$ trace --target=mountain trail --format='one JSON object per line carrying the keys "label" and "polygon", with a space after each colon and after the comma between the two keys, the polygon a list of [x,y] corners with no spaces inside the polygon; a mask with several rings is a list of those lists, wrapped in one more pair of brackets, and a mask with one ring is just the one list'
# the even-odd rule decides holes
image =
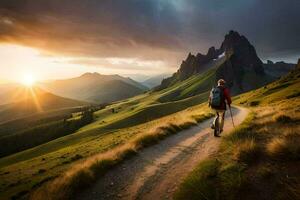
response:
{"label": "mountain trail", "polygon": [[[82,199],[86,200],[90,199],[97,200],[107,199],[111,200],[116,199],[141,199],[145,200],[162,199],[171,199],[178,186],[182,181],[200,161],[217,152],[220,141],[220,138],[213,137],[213,131],[210,126],[212,118],[201,123],[194,127],[171,136],[162,141],[157,144],[144,149],[135,156],[125,161],[108,172],[91,187],[83,191],[76,195],[76,199]],[[239,107],[232,108],[235,125],[239,125],[246,117],[248,113],[247,109]],[[221,136],[229,132],[233,129],[229,111],[227,111],[226,115],[224,131]]]}

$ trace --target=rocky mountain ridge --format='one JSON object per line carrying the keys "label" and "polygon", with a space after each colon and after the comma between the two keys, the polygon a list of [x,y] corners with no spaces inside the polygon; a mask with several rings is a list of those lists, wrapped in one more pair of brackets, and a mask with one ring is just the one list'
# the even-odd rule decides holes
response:
{"label": "rocky mountain ridge", "polygon": [[[225,57],[225,61],[219,66],[214,66],[217,68],[215,76],[216,80],[222,78],[226,80],[228,87],[232,88],[233,93],[241,93],[256,88],[269,79],[264,70],[263,63],[258,56],[254,47],[245,36],[241,35],[235,31],[230,31],[225,37],[219,49],[213,47],[209,48],[206,54],[199,53],[195,55],[189,53],[186,59],[182,61],[181,65],[177,72],[170,77],[163,80],[160,86],[155,89],[161,90],[174,84],[179,81],[182,81],[192,76],[203,72],[209,69],[212,66],[207,64]],[[253,84],[253,81],[247,83],[248,79],[259,79],[258,84]]]}

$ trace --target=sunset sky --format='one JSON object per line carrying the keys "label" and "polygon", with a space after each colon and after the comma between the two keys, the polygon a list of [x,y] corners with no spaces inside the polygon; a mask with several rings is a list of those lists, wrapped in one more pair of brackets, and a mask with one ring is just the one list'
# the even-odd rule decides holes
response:
{"label": "sunset sky", "polygon": [[299,24],[300,14],[300,0],[294,0],[163,0],[42,0],[0,0],[0,82],[17,81],[29,73],[39,80],[58,79],[77,76],[85,72],[97,72],[105,74],[118,74],[127,76],[132,74],[149,75],[174,72],[189,52],[195,53],[200,52],[205,53],[210,46],[219,46],[227,32],[232,29],[237,31],[246,36],[255,47],[259,56],[264,61],[270,58],[274,61],[283,60],[289,62],[295,62],[300,56],[300,28]]}

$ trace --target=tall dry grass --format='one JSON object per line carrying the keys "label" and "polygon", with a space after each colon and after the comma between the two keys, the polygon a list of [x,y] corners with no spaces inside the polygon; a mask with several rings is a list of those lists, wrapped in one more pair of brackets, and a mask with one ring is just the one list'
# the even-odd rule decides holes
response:
{"label": "tall dry grass", "polygon": [[295,129],[286,129],[284,133],[281,135],[272,139],[270,142],[268,142],[266,146],[267,152],[270,157],[274,159],[295,161],[300,160],[300,133]]}
{"label": "tall dry grass", "polygon": [[261,157],[261,152],[259,147],[255,140],[253,139],[249,139],[238,143],[237,145],[236,143],[236,149],[233,156],[234,159],[240,162],[243,162],[249,164],[255,163],[260,155]]}
{"label": "tall dry grass", "polygon": [[98,178],[105,173],[111,168],[133,155],[138,151],[145,147],[155,144],[170,135],[195,125],[199,122],[209,118],[213,115],[211,114],[201,114],[190,118],[188,117],[183,120],[178,120],[173,123],[169,123],[165,125],[161,125],[153,130],[138,136],[128,143],[111,150],[107,152],[98,154],[88,158],[82,162],[77,164],[61,176],[39,188],[31,194],[30,199],[39,200],[60,200],[71,199],[73,194],[78,190],[90,186]]}

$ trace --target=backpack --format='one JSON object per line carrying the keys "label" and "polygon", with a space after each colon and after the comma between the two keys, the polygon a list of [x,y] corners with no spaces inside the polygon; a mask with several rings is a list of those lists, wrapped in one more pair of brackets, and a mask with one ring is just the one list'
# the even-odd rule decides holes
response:
{"label": "backpack", "polygon": [[221,107],[224,100],[224,92],[222,87],[216,87],[212,88],[212,89],[210,93],[210,104],[212,108],[216,108],[217,109]]}

